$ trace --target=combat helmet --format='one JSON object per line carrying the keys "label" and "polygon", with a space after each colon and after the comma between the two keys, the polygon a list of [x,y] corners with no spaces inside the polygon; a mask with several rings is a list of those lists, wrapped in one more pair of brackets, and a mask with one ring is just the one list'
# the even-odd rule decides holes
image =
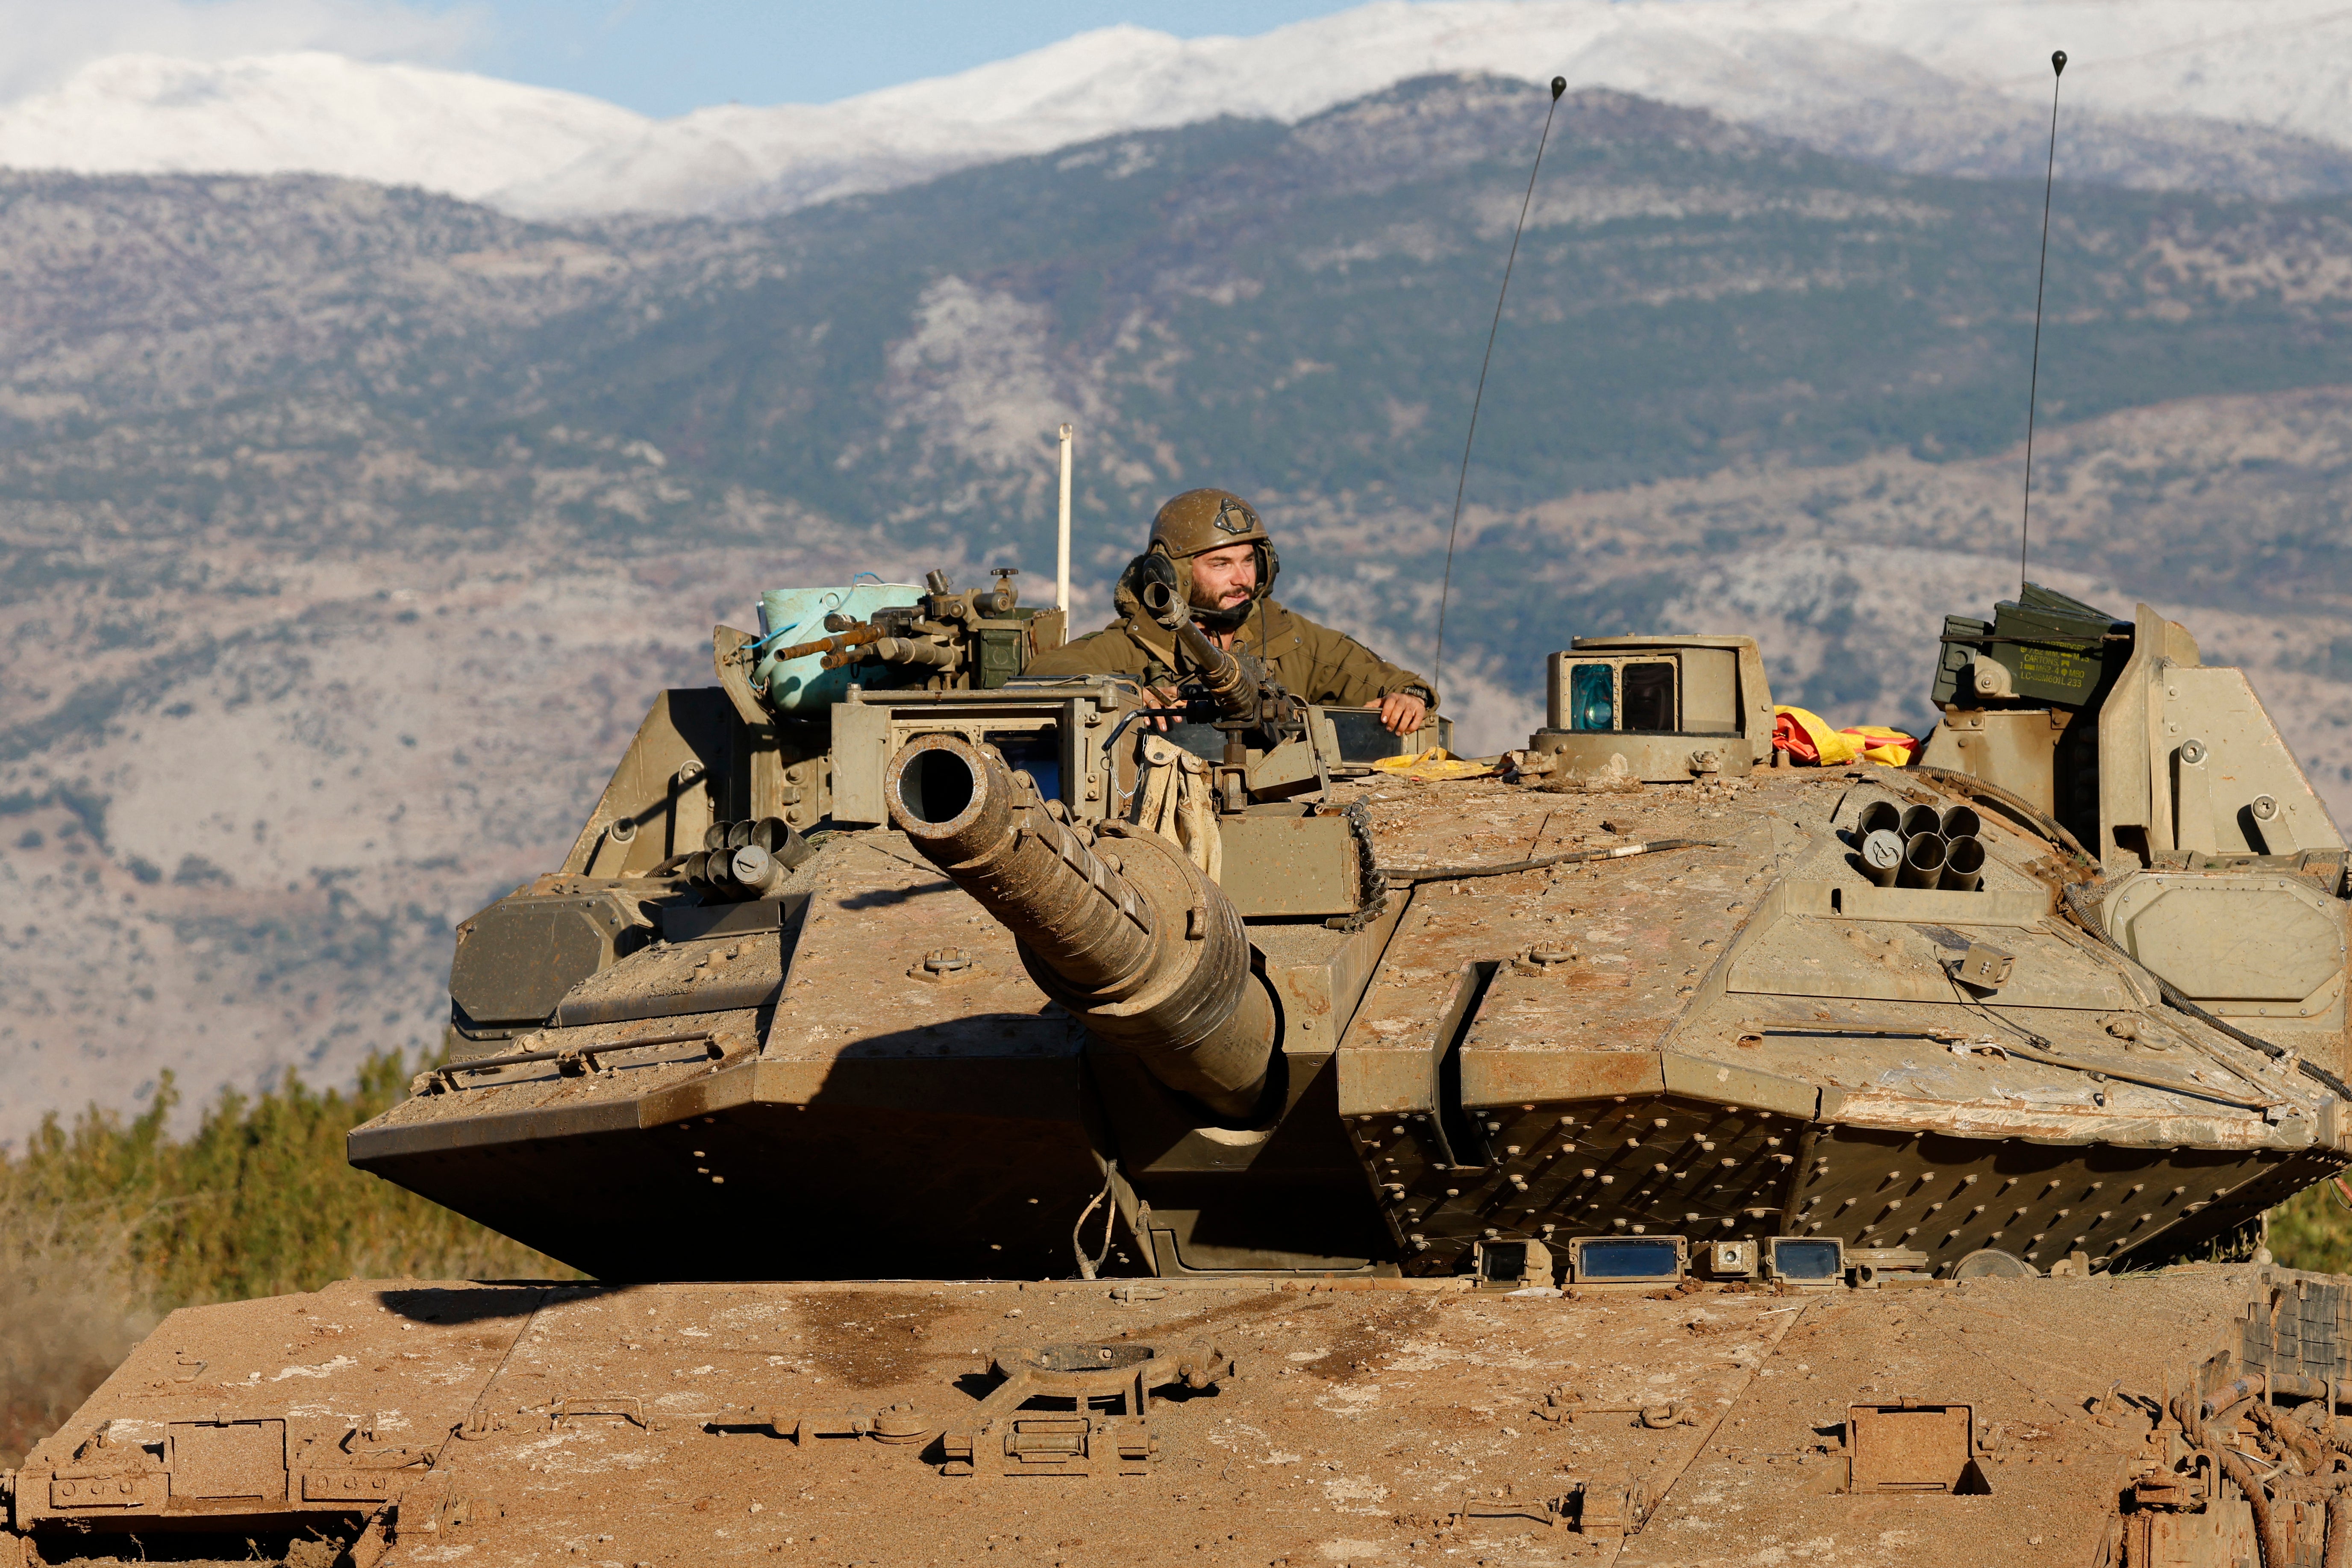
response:
{"label": "combat helmet", "polygon": [[[1184,491],[1165,502],[1155,516],[1146,553],[1162,556],[1172,563],[1189,563],[1193,557],[1234,544],[1247,543],[1255,546],[1257,561],[1257,580],[1251,604],[1269,595],[1280,563],[1272,538],[1256,512],[1243,498],[1222,489],[1205,488]],[[1190,582],[1188,571],[1177,574],[1179,582]]]}

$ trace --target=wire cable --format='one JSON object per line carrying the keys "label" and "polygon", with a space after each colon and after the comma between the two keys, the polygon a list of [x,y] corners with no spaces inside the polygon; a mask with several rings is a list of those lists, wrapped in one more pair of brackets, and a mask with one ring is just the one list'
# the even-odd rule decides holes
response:
{"label": "wire cable", "polygon": [[1519,217],[1514,233],[1476,386],[1453,510],[1441,594],[1432,683],[1433,688],[1442,681],[1444,630],[1452,567],[1479,409],[1520,240],[1558,102],[1567,89],[1566,78],[1555,76],[1550,84],[1550,100]]}
{"label": "wire cable", "polygon": [[[2194,1003],[2164,977],[2140,966],[2158,984],[2163,1000],[2176,1010],[2204,1024],[2227,1037],[2294,1070],[2319,1084],[2346,1103],[2352,1106],[2352,1087],[2331,1072],[2279,1046],[2242,1030]],[[2139,963],[2107,931],[2087,887],[2080,883],[2066,889],[2061,906],[2081,930],[2136,964]]]}
{"label": "wire cable", "polygon": [[2038,396],[2038,358],[2042,322],[2044,286],[2046,281],[2047,248],[2054,174],[2054,153],[2057,126],[2059,86],[2068,56],[2061,49],[2050,57],[2053,72],[2053,100],[2048,159],[2045,173],[2045,203],[2042,231],[2029,398],[2029,416],[2025,458],[2024,494],[2021,530],[2021,594],[2024,588],[2029,539],[2033,437]]}
{"label": "wire cable", "polygon": [[1603,848],[1575,851],[1508,862],[1414,868],[1381,868],[1379,874],[1392,885],[1407,885],[1446,880],[1459,880],[1513,874],[1562,865],[1622,858],[1686,847],[1725,847],[1717,841],[1683,838],[1666,838]]}
{"label": "wire cable", "polygon": [[2053,844],[2064,848],[2095,869],[2100,863],[2066,827],[2014,793],[1972,774],[1925,765],[1910,764],[1904,771],[1930,780],[1958,793],[2000,806]]}

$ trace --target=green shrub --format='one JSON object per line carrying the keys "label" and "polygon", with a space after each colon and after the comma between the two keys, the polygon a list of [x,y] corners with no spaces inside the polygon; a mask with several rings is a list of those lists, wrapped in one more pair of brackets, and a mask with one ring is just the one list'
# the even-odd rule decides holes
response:
{"label": "green shrub", "polygon": [[2320,1272],[2352,1273],[2352,1209],[2333,1179],[2320,1182],[2269,1212],[2268,1246],[2277,1262],[2283,1266]]}

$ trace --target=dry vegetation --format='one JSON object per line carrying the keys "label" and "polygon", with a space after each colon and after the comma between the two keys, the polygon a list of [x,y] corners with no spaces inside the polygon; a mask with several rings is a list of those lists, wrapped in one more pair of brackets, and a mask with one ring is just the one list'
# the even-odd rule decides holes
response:
{"label": "dry vegetation", "polygon": [[132,1266],[130,1229],[107,1213],[12,1203],[0,1211],[0,1320],[11,1327],[0,1339],[0,1468],[16,1465],[30,1444],[58,1426],[159,1318]]}
{"label": "dry vegetation", "polygon": [[175,1098],[169,1085],[135,1121],[93,1108],[68,1127],[50,1117],[14,1156],[0,1152],[0,1468],[16,1464],[26,1447],[70,1413],[126,1352],[173,1307],[303,1290],[347,1275],[457,1278],[572,1277],[571,1269],[344,1163],[344,1133],[403,1097],[412,1067],[394,1052],[370,1058],[352,1092],[315,1091],[290,1073],[279,1089],[254,1099],[226,1091],[184,1140],[167,1131]]}

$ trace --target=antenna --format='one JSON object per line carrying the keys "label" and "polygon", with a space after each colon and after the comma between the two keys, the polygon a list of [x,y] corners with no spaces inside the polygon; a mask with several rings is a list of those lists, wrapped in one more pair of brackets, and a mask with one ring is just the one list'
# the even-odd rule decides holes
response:
{"label": "antenna", "polygon": [[1449,532],[1439,611],[1432,684],[1434,688],[1442,679],[1445,617],[1450,591],[1450,577],[1473,443],[1485,385],[1519,243],[1557,106],[1568,85],[1564,77],[1556,76],[1550,82],[1550,100],[1518,220],[1512,239],[1488,340],[1481,364],[1462,461]]}
{"label": "antenna", "polygon": [[1066,616],[1069,608],[1073,450],[1075,429],[1073,424],[1064,423],[1059,427],[1059,482],[1056,545],[1056,566],[1055,608]]}
{"label": "antenna", "polygon": [[2021,526],[2021,595],[2024,589],[2029,540],[2033,437],[2038,395],[2038,358],[2043,310],[2043,287],[2046,280],[2047,249],[2053,186],[2054,182],[2054,153],[2057,121],[2059,83],[2069,57],[2061,49],[2050,57],[2053,74],[2053,100],[2048,162],[2045,172],[2045,201],[2042,232],[2040,269],[2037,278],[2036,305],[2029,398],[2029,416],[2026,447],[2023,507]]}

